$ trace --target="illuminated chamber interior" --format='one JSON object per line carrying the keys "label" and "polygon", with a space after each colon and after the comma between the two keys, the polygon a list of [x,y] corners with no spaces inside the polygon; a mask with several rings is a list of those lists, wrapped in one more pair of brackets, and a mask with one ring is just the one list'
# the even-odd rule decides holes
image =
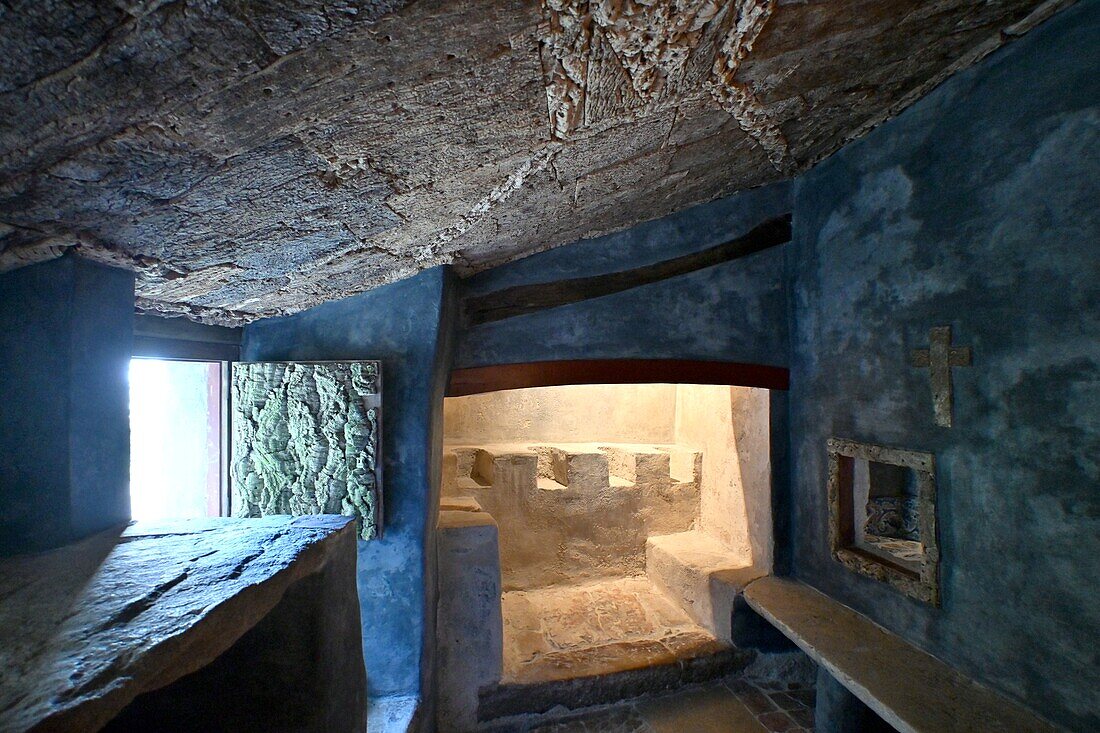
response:
{"label": "illuminated chamber interior", "polygon": [[687,658],[719,653],[730,641],[731,603],[745,582],[771,571],[772,555],[769,394],[765,389],[702,385],[644,384],[640,385],[584,385],[520,389],[446,399],[441,526],[475,521],[462,513],[491,517],[499,537],[499,568],[479,568],[479,572],[500,572],[502,628],[503,682],[536,683],[668,662],[666,657]]}

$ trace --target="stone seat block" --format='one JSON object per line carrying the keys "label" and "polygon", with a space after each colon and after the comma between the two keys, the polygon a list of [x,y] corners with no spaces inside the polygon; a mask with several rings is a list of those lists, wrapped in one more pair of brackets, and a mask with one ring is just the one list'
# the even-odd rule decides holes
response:
{"label": "stone seat block", "polygon": [[693,483],[698,484],[702,475],[702,465],[703,455],[701,451],[679,446],[672,446],[670,452],[670,474],[674,483]]}
{"label": "stone seat block", "polygon": [[479,502],[474,498],[470,496],[451,496],[442,498],[439,506],[441,512],[450,511],[477,512],[482,512],[483,510]]}
{"label": "stone seat block", "polygon": [[716,539],[698,530],[650,537],[646,546],[646,574],[652,583],[679,603],[692,619],[722,640],[730,640],[734,601],[748,583],[766,574],[741,558]]}
{"label": "stone seat block", "polygon": [[607,489],[610,485],[610,476],[607,456],[594,445],[579,445],[577,446],[551,446],[550,456],[551,460],[551,477],[560,484],[570,487],[573,491],[588,491],[595,492]]}
{"label": "stone seat block", "polygon": [[[996,731],[1000,733],[1052,733],[1061,729],[1037,717],[1035,713],[983,685],[850,608],[803,583],[786,578],[764,577],[750,584],[743,594],[748,605],[798,646],[819,666],[818,721],[822,728],[839,731],[846,722],[837,715],[853,709],[843,700],[841,685],[895,729],[917,733],[939,733],[945,731]],[[832,688],[823,701],[822,688]]]}
{"label": "stone seat block", "polygon": [[[447,446],[444,450],[444,468],[445,470],[452,466],[457,477],[470,477],[472,472],[474,459],[477,449],[475,446]],[[453,456],[453,463],[448,462],[448,456]]]}
{"label": "stone seat block", "polygon": [[537,475],[537,454],[529,450],[517,448],[496,449],[492,454],[492,479],[490,483],[493,487],[510,486],[517,487],[522,495],[528,496],[535,491]]}
{"label": "stone seat block", "polygon": [[[457,477],[452,483],[454,488],[460,490],[476,486],[485,488],[502,483],[512,483],[534,489],[537,454],[525,446],[513,444],[489,444],[477,446],[448,446],[444,453],[444,471],[454,470]],[[448,459],[448,455],[455,456],[453,462]]]}

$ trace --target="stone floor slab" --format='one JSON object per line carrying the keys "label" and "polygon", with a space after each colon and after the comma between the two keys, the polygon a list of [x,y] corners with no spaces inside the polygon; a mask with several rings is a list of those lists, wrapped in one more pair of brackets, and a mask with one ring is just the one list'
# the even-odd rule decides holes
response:
{"label": "stone floor slab", "polygon": [[529,591],[511,591],[503,594],[505,682],[535,683],[620,672],[717,652],[725,648],[643,578],[621,578],[572,586],[553,587]]}

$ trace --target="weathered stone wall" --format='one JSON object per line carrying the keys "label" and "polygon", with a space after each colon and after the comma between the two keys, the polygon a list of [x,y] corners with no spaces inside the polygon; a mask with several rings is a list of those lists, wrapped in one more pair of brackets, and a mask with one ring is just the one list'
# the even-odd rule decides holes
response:
{"label": "weathered stone wall", "polygon": [[[462,333],[456,351],[456,368],[543,360],[597,358],[658,358],[709,359],[786,366],[788,350],[783,247],[612,295],[476,326]],[[481,294],[513,286],[605,274],[657,262],[717,245],[742,235],[760,223],[790,211],[789,185],[781,183],[738,194],[600,238],[584,240],[481,273],[463,282],[466,293]]]}
{"label": "weathered stone wall", "polygon": [[[492,516],[499,526],[500,564],[505,591],[580,583],[601,578],[639,575],[645,571],[646,540],[651,536],[686,532],[698,522],[701,455],[685,446],[577,443],[486,444],[462,446],[448,444],[444,456],[444,507],[477,507]],[[675,409],[672,401],[665,409]]]}
{"label": "weathered stone wall", "polygon": [[359,543],[357,578],[362,615],[364,652],[370,696],[415,695],[430,688],[433,644],[426,647],[425,639],[434,639],[435,578],[434,525],[438,501],[439,471],[442,434],[442,395],[449,367],[449,337],[452,302],[450,272],[438,267],[413,278],[351,298],[319,306],[292,317],[261,321],[246,327],[241,358],[254,361],[379,359],[386,379],[383,407],[383,456],[385,480],[385,534],[381,540]]}
{"label": "weathered stone wall", "polygon": [[746,563],[766,571],[771,570],[773,537],[771,495],[769,395],[766,389],[704,385],[678,385],[676,397],[676,434],[678,442],[699,447],[702,452],[702,477],[700,489],[699,529],[719,540]]}
{"label": "weathered stone wall", "polygon": [[644,566],[647,537],[699,529],[720,542],[729,557],[768,571],[772,565],[772,529],[769,398],[768,390],[722,386],[647,384],[643,385],[577,385],[502,391],[444,400],[445,432],[444,494],[473,497],[498,521],[506,589],[528,588],[640,573]]}
{"label": "weathered stone wall", "polygon": [[[1100,729],[1096,692],[1100,687],[1095,638],[1100,622],[1100,324],[1096,305],[1100,302],[1100,80],[1092,51],[1100,47],[1100,1],[1081,2],[970,71],[959,74],[902,115],[813,169],[797,185],[794,224],[791,424],[796,575],[955,666],[1073,730]],[[942,560],[942,609],[910,600],[885,585],[854,574],[829,557],[826,515],[826,438],[833,436],[935,453]],[[954,369],[954,426],[941,428],[934,420],[928,370],[910,366],[910,349],[927,348],[930,327],[951,324],[956,344],[972,347],[973,366]]]}
{"label": "weathered stone wall", "polygon": [[445,440],[455,443],[542,441],[605,441],[635,443],[669,443],[675,441],[675,412],[676,386],[667,384],[643,384],[639,385],[576,385],[510,390],[446,399],[444,405]]}

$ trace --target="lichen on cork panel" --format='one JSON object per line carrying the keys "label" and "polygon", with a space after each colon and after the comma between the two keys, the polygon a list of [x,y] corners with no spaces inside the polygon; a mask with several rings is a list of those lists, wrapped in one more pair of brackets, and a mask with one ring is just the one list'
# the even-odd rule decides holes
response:
{"label": "lichen on cork panel", "polygon": [[233,388],[232,515],[246,517],[277,515],[339,514],[356,517],[359,538],[367,540],[381,535],[381,363],[367,362],[265,362],[233,364]]}

